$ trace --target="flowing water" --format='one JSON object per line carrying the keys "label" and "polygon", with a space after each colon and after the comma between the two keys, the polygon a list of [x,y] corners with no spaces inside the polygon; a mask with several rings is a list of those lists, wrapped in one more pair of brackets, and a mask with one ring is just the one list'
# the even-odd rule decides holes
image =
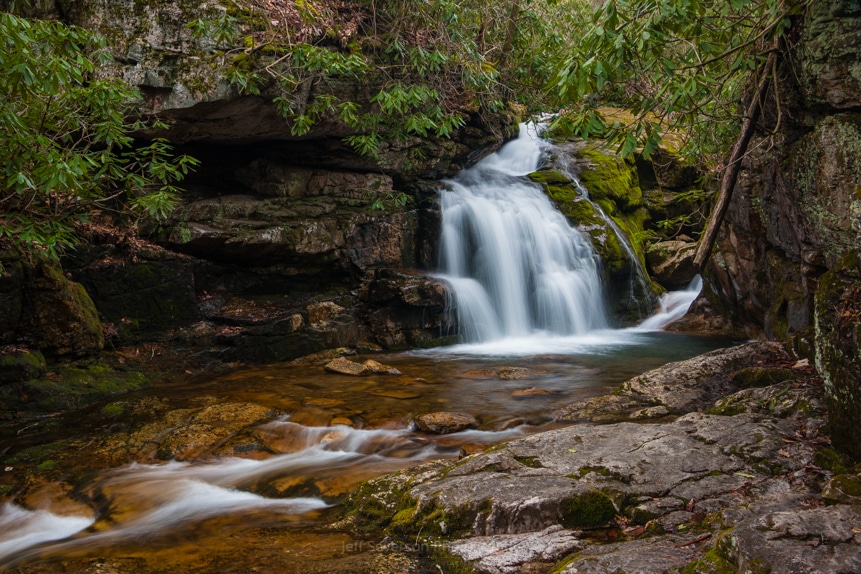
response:
{"label": "flowing water", "polygon": [[541,153],[539,140],[531,136],[526,126],[521,126],[521,136],[447,184],[449,190],[442,192],[441,277],[450,285],[455,297],[461,337],[465,342],[484,342],[543,333],[558,335],[582,334],[607,327],[597,257],[589,241],[574,229],[560,212],[554,208],[539,186],[522,177],[537,169]]}
{"label": "flowing water", "polygon": [[[379,558],[363,538],[330,524],[341,520],[339,502],[363,480],[433,459],[456,458],[506,440],[555,427],[551,414],[556,407],[602,393],[644,370],[711,350],[728,342],[661,332],[660,327],[684,314],[700,287],[662,297],[659,312],[635,329],[609,330],[596,258],[588,242],[554,209],[539,189],[519,176],[534,169],[542,150],[534,140],[522,137],[454,180],[442,194],[444,221],[441,275],[453,288],[463,344],[438,350],[373,356],[403,373],[356,378],[326,373],[320,365],[276,365],[238,370],[218,377],[161,385],[59,419],[3,430],[9,440],[0,487],[7,501],[0,509],[0,570],[22,567],[26,572],[75,571],[85,566],[95,573],[107,563],[114,571],[145,572],[269,571],[274,572],[363,572]],[[467,412],[480,420],[479,428],[446,435],[419,433],[411,423],[417,414],[437,411]],[[52,460],[41,460],[33,453],[45,451]]]}

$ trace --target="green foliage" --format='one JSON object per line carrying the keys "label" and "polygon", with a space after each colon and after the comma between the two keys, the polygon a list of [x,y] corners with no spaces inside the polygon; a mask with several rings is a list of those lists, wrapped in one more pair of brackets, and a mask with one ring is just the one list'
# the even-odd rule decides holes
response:
{"label": "green foliage", "polygon": [[76,242],[76,224],[85,221],[93,210],[113,210],[139,217],[165,218],[176,203],[178,190],[175,186],[198,162],[188,157],[173,158],[171,146],[162,139],[137,149],[129,133],[143,125],[126,119],[140,94],[121,80],[99,77],[98,68],[109,61],[104,39],[89,31],[54,21],[29,20],[0,12],[0,156],[5,160],[0,176],[0,238],[24,253],[42,252],[53,257]]}
{"label": "green foliage", "polygon": [[[274,102],[290,123],[293,136],[307,135],[320,120],[337,118],[355,132],[345,139],[359,154],[376,156],[384,142],[403,141],[413,136],[445,138],[464,125],[469,114],[501,111],[508,99],[529,103],[533,111],[544,108],[546,85],[553,75],[553,65],[576,28],[571,24],[583,22],[590,6],[589,0],[420,0],[357,0],[350,11],[339,10],[331,1],[299,2],[281,12],[268,10],[262,5],[229,0],[226,10],[215,11],[211,19],[192,22],[188,26],[199,39],[205,37],[218,44],[220,63],[229,67],[228,79],[246,94],[274,93]],[[379,91],[367,100],[344,98],[343,79],[361,80],[368,85],[380,85]]]}
{"label": "green foliage", "polygon": [[[705,0],[607,0],[593,15],[592,26],[578,41],[557,72],[556,85],[559,96],[575,105],[575,112],[565,120],[573,132],[582,137],[598,136],[608,139],[624,157],[641,145],[645,156],[656,150],[667,128],[689,135],[681,151],[692,157],[711,156],[712,164],[737,133],[742,89],[761,73],[767,54],[788,29],[794,16],[800,14],[811,0],[732,0],[724,3]],[[613,103],[632,110],[636,117],[630,122],[605,119],[598,109],[599,105]]]}
{"label": "green foliage", "polygon": [[402,192],[390,191],[381,196],[375,197],[370,206],[371,211],[392,211],[402,209],[409,203],[409,196]]}

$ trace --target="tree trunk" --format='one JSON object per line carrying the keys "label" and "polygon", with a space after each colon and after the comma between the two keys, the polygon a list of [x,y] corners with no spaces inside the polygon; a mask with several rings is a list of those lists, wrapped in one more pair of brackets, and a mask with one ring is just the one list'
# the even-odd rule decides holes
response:
{"label": "tree trunk", "polygon": [[506,34],[497,66],[497,69],[502,69],[506,62],[514,41],[516,33],[517,23],[520,13],[520,0],[514,0],[512,3],[510,13],[508,19],[508,25]]}
{"label": "tree trunk", "polygon": [[718,198],[697,249],[693,263],[697,273],[701,272],[713,249],[718,233],[731,199],[741,165],[741,161],[747,150],[761,112],[761,101],[765,94],[774,64],[776,51],[773,50],[769,55],[765,65],[763,73],[746,113],[742,126],[741,133],[733,146],[729,162],[724,173]]}

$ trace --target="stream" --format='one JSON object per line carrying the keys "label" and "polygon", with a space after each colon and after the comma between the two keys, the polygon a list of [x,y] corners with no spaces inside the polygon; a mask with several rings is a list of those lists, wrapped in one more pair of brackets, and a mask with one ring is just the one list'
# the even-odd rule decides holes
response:
{"label": "stream", "polygon": [[[15,485],[0,509],[0,569],[27,572],[87,571],[98,572],[365,572],[380,560],[377,533],[358,534],[345,525],[341,501],[364,480],[435,459],[454,459],[511,439],[557,427],[552,415],[555,408],[607,392],[637,373],[730,344],[725,340],[666,333],[659,329],[684,313],[701,288],[696,281],[689,290],[663,296],[658,311],[636,328],[609,329],[598,271],[600,264],[586,240],[556,211],[536,186],[519,177],[536,169],[542,144],[523,129],[520,138],[449,183],[442,195],[444,229],[440,275],[452,288],[462,344],[435,350],[350,357],[357,362],[371,357],[397,371],[355,378],[326,372],[321,364],[278,364],[242,369],[220,376],[162,384],[38,424],[4,429],[5,484]],[[441,411],[470,414],[480,421],[477,428],[441,435],[420,432],[412,421],[421,414]]]}

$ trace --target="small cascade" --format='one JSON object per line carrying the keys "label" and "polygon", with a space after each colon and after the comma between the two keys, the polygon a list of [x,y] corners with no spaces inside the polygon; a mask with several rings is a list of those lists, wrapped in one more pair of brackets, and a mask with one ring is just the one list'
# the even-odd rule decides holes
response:
{"label": "small cascade", "polygon": [[697,275],[691,282],[685,290],[665,293],[659,299],[658,303],[659,307],[658,311],[635,328],[642,331],[652,331],[661,329],[684,316],[687,312],[691,304],[695,301],[702,289],[703,283],[701,276]]}
{"label": "small cascade", "polygon": [[[263,460],[227,458],[196,462],[173,461],[160,464],[132,464],[100,473],[79,494],[79,499],[93,502],[97,510],[88,516],[68,516],[44,510],[30,510],[8,503],[0,508],[0,570],[24,563],[30,559],[125,545],[133,546],[136,542],[174,536],[184,529],[200,531],[229,527],[237,529],[299,521],[332,505],[344,491],[368,478],[402,469],[432,459],[458,457],[462,443],[490,445],[525,434],[520,426],[503,431],[467,431],[436,437],[423,437],[409,430],[364,430],[343,426],[306,427],[283,418],[260,426],[257,430],[269,449],[279,453]],[[332,493],[325,494],[326,483],[337,485]]]}
{"label": "small cascade", "polygon": [[481,342],[546,333],[558,335],[575,335],[606,327],[607,323],[596,254],[588,240],[568,223],[537,185],[522,176],[537,170],[542,147],[536,135],[523,125],[519,138],[507,144],[496,153],[446,183],[447,189],[441,193],[443,224],[441,239],[441,278],[448,282],[454,294],[462,339],[467,342]]}

